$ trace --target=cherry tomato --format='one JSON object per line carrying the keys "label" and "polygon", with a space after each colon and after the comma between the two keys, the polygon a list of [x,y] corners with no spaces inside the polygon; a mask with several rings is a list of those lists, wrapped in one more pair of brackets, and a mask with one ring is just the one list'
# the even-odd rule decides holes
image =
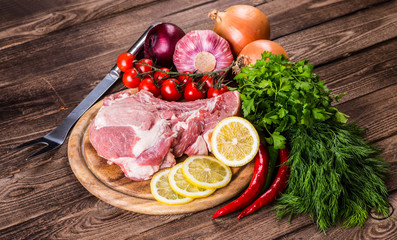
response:
{"label": "cherry tomato", "polygon": [[170,79],[165,80],[161,88],[161,94],[165,100],[171,101],[175,101],[179,100],[182,96],[182,93],[178,91],[177,84],[175,83],[178,83],[178,80],[174,78],[170,78]]}
{"label": "cherry tomato", "polygon": [[128,53],[123,53],[118,56],[117,61],[117,65],[119,69],[123,72],[125,72],[127,70],[132,68],[133,66],[133,61],[135,58],[136,57],[132,54],[127,52]]}
{"label": "cherry tomato", "polygon": [[139,91],[144,90],[151,92],[155,97],[159,96],[160,94],[160,90],[155,84],[153,80],[154,79],[148,78],[144,78],[140,83],[138,87]]}
{"label": "cherry tomato", "polygon": [[[180,84],[184,87],[186,87],[188,83],[192,82],[192,77],[190,77],[187,75],[179,75],[178,78]],[[188,72],[183,72],[185,73],[192,74],[192,72],[186,71]]]}
{"label": "cherry tomato", "polygon": [[204,75],[200,80],[200,81],[202,84],[205,80],[205,87],[208,89],[214,86],[216,82],[213,79],[213,78],[207,75]]}
{"label": "cherry tomato", "polygon": [[198,89],[198,87],[192,82],[191,82],[187,84],[184,91],[184,97],[186,101],[193,101],[198,99],[202,99],[205,97],[205,93]]}
{"label": "cherry tomato", "polygon": [[221,88],[217,89],[210,87],[207,92],[207,97],[210,98],[217,96],[225,92],[229,91],[228,87],[225,85]]}
{"label": "cherry tomato", "polygon": [[[145,58],[140,60],[135,64],[136,69],[141,73],[148,73],[144,76],[146,77],[149,76],[152,68],[150,67],[153,66],[153,61],[150,59]],[[146,65],[142,64],[143,63],[148,64]],[[141,64],[139,62],[143,62]],[[146,66],[149,65],[151,66]]]}
{"label": "cherry tomato", "polygon": [[[162,85],[164,81],[163,79],[168,77],[170,76],[166,73],[157,71],[154,74],[154,79],[160,86]],[[160,70],[168,72],[171,70],[167,68],[160,68]]]}
{"label": "cherry tomato", "polygon": [[141,81],[142,80],[138,77],[136,77],[138,73],[135,68],[130,68],[132,69],[127,69],[124,73],[122,80],[124,84],[127,88],[137,88],[139,85]]}

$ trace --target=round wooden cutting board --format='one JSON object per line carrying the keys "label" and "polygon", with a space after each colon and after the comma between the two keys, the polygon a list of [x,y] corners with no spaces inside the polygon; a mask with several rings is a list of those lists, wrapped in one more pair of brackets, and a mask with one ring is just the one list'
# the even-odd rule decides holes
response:
{"label": "round wooden cutting board", "polygon": [[[150,180],[138,182],[125,177],[119,166],[115,165],[109,165],[106,160],[98,156],[95,150],[89,141],[88,134],[85,134],[92,120],[102,105],[102,101],[96,104],[92,107],[82,116],[73,129],[68,144],[68,156],[70,165],[75,175],[80,182],[87,190],[100,199],[114,206],[127,210],[140,213],[157,215],[170,214],[177,214],[195,212],[211,208],[224,202],[235,196],[246,188],[250,181],[253,171],[254,166],[253,162],[241,168],[232,168],[233,174],[232,180],[226,187],[219,189],[209,197],[197,199],[189,203],[181,205],[167,205],[154,200],[150,192]],[[179,162],[184,160],[184,158],[176,160]],[[126,90],[136,93],[136,90]]]}

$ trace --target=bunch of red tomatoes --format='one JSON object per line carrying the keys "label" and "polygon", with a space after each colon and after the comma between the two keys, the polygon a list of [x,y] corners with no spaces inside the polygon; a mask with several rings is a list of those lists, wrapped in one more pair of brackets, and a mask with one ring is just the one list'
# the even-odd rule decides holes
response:
{"label": "bunch of red tomatoes", "polygon": [[[207,75],[200,77],[197,81],[193,81],[193,73],[189,72],[181,73],[176,75],[175,73],[171,74],[170,69],[164,67],[162,68],[154,68],[152,59],[144,58],[134,62],[135,56],[130,53],[122,53],[117,60],[117,66],[123,73],[122,81],[127,88],[138,88],[139,91],[144,90],[151,92],[156,97],[161,94],[162,98],[169,101],[176,101],[182,99],[182,97],[187,101],[193,101],[198,99],[202,99],[206,97],[210,98],[221,94],[229,90],[226,85],[219,86],[211,76]],[[174,78],[170,75],[175,75]],[[156,71],[152,69],[158,69]]]}

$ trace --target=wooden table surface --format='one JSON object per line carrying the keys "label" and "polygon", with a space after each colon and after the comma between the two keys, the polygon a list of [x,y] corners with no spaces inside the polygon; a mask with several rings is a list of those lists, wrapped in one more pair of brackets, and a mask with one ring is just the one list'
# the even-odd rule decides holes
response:
{"label": "wooden table surface", "polygon": [[[184,0],[162,1],[141,0],[133,1],[111,0],[70,1],[36,0],[1,0],[0,5],[0,231],[0,239],[241,239],[305,239],[309,238],[332,239],[397,239],[397,212],[388,220],[368,219],[363,228],[343,229],[339,227],[331,228],[326,235],[318,231],[308,216],[298,216],[290,222],[286,218],[279,221],[270,205],[237,222],[235,213],[221,219],[212,220],[211,216],[217,208],[210,209],[192,214],[157,216],[145,215],[118,209],[94,197],[78,181],[70,168],[67,156],[67,144],[52,152],[28,161],[24,160],[35,148],[10,153],[6,151],[28,140],[42,136],[59,125],[70,112],[100,81],[115,63],[117,56],[129,48],[148,26],[157,21],[172,22],[187,31],[198,29],[212,29],[213,24],[206,14],[213,9],[223,10],[230,6],[241,3],[257,6],[267,15],[271,25],[271,38],[283,46],[293,61],[308,59],[315,65],[315,71],[335,93],[349,92],[338,104],[339,109],[350,116],[350,121],[357,121],[360,126],[367,128],[367,139],[383,147],[383,157],[390,162],[394,172],[397,168],[397,1],[371,0],[276,0],[228,1]],[[389,173],[387,183],[390,194],[389,201],[397,209],[397,176]],[[124,89],[119,81],[107,94]]]}

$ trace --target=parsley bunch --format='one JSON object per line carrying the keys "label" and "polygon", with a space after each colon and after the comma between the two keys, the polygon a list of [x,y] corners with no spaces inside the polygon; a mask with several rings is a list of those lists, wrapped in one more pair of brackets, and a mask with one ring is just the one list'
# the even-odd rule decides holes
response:
{"label": "parsley bunch", "polygon": [[258,130],[266,133],[266,141],[277,149],[281,149],[285,147],[285,137],[283,133],[300,125],[310,126],[316,121],[323,121],[332,118],[340,122],[347,122],[347,116],[339,111],[331,104],[334,100],[338,101],[341,96],[337,95],[331,96],[331,91],[324,85],[325,81],[320,81],[319,76],[313,73],[313,65],[307,64],[307,60],[303,60],[296,63],[290,61],[283,55],[275,55],[269,52],[262,53],[262,60],[258,60],[254,65],[243,67],[238,75],[235,76],[242,101],[242,110],[245,118],[252,122]]}

